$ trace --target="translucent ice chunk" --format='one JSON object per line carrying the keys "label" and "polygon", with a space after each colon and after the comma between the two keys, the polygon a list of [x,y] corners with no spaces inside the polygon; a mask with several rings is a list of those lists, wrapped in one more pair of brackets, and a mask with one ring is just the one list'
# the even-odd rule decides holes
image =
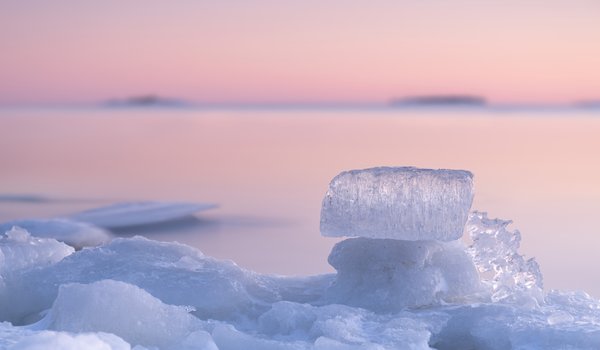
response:
{"label": "translucent ice chunk", "polygon": [[375,238],[387,238],[403,240],[440,240],[445,241],[456,240],[462,236],[473,196],[472,183],[472,175],[469,171],[420,169],[412,167],[382,167],[362,170],[354,170],[341,173],[332,180],[323,201],[321,213],[321,233],[325,236],[357,236]]}
{"label": "translucent ice chunk", "polygon": [[543,281],[539,266],[534,258],[526,259],[517,251],[520,245],[521,237],[519,230],[510,231],[506,228],[512,221],[497,219],[489,219],[485,212],[474,212],[470,215],[467,225],[467,229],[474,243],[467,249],[472,256],[474,262],[481,273],[491,275],[483,281],[492,287],[492,302],[516,302],[522,305],[528,301],[533,302],[533,306],[539,302],[543,301]]}

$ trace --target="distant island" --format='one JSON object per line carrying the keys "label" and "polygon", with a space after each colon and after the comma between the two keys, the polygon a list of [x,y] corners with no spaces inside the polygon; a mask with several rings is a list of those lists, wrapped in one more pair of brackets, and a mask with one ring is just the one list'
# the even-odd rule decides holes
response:
{"label": "distant island", "polygon": [[188,102],[181,100],[163,97],[155,95],[143,95],[130,97],[122,99],[112,99],[105,102],[101,105],[108,107],[185,107],[191,105]]}
{"label": "distant island", "polygon": [[481,107],[486,105],[487,103],[486,99],[482,97],[473,95],[425,95],[423,96],[417,96],[394,99],[390,102],[390,105],[396,107],[475,107]]}

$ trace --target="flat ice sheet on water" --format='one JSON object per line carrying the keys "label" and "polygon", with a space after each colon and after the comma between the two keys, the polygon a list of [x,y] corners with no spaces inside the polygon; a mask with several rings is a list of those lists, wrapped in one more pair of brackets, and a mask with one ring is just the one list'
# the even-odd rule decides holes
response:
{"label": "flat ice sheet on water", "polygon": [[342,172],[331,181],[323,202],[321,214],[321,233],[325,236],[357,236],[373,238],[388,238],[402,240],[434,240],[449,241],[461,238],[473,197],[472,173],[461,170],[445,170],[419,169],[411,167],[380,167],[375,168]]}
{"label": "flat ice sheet on water", "polygon": [[173,220],[192,215],[200,211],[216,208],[216,204],[204,203],[166,202],[146,201],[144,202],[127,202],[114,204],[104,207],[87,210],[69,216],[76,220],[91,223],[98,226],[108,228],[116,228],[154,224]]}

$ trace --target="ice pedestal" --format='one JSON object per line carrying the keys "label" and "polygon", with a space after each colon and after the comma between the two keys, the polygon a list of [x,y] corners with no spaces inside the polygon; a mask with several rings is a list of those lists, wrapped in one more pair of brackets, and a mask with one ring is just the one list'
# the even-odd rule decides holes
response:
{"label": "ice pedestal", "polygon": [[379,312],[390,312],[409,307],[461,301],[481,291],[479,277],[471,258],[466,254],[464,245],[460,242],[416,241],[405,241],[385,239],[351,238],[338,243],[333,249],[327,261],[337,270],[336,280],[328,290],[326,296],[329,302],[359,307]]}

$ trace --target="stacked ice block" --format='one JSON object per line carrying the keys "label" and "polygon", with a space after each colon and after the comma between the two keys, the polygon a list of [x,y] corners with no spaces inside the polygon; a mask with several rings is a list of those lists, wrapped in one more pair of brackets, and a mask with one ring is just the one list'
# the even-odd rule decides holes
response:
{"label": "stacked ice block", "polygon": [[342,236],[359,237],[346,239],[335,246],[329,256],[329,262],[338,272],[335,281],[327,292],[327,297],[333,302],[383,311],[394,311],[407,307],[415,307],[466,298],[480,289],[479,277],[471,259],[460,241],[472,202],[473,194],[472,175],[469,171],[421,169],[410,167],[381,167],[362,170],[354,170],[341,173],[332,180],[323,202],[321,214],[321,231],[324,236]]}

